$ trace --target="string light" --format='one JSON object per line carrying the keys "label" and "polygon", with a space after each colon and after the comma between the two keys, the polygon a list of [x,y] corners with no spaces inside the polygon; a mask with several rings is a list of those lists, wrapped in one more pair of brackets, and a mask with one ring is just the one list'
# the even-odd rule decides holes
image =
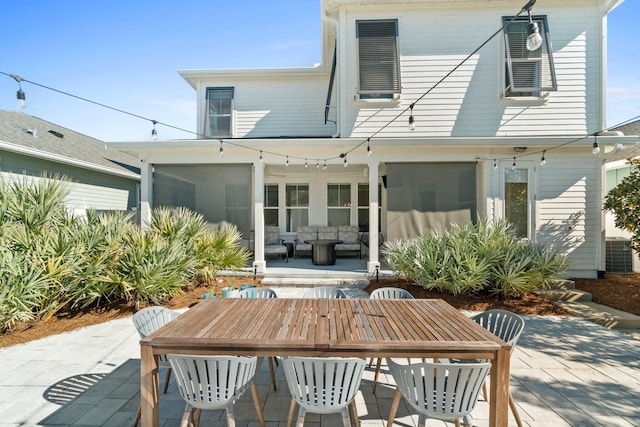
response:
{"label": "string light", "polygon": [[526,30],[527,34],[526,45],[527,50],[532,51],[538,50],[541,46],[543,41],[541,36],[539,32],[539,28],[537,23],[533,22],[530,9],[529,8],[528,15],[529,23]]}
{"label": "string light", "polygon": [[347,167],[348,165],[347,158],[345,155],[344,160],[344,167]]}
{"label": "string light", "polygon": [[372,151],[370,147],[370,138],[367,138],[367,156],[371,156],[372,155]]}
{"label": "string light", "polygon": [[493,159],[493,168],[496,169],[497,169],[497,163],[496,159]]}
{"label": "string light", "polygon": [[156,127],[157,121],[155,120],[150,121],[153,123],[153,128],[151,132],[151,137],[153,141],[157,140],[157,132]]}
{"label": "string light", "polygon": [[414,103],[413,102],[410,106],[410,115],[408,121],[408,127],[409,131],[414,131],[415,129],[415,120],[413,114]]}
{"label": "string light", "polygon": [[599,154],[600,152],[601,151],[599,146],[597,140],[598,133],[595,133],[594,136],[594,141],[592,149],[592,153],[595,155]]}
{"label": "string light", "polygon": [[326,164],[326,160],[325,159],[323,166],[323,170],[326,170],[327,166]]}
{"label": "string light", "polygon": [[19,85],[19,89],[16,96],[17,97],[17,101],[16,103],[17,107],[22,109],[26,107],[26,96],[23,90],[22,91],[21,83],[23,79],[19,76],[15,75],[10,75],[18,84]]}
{"label": "string light", "polygon": [[512,167],[511,169],[515,171],[516,169],[516,157],[513,157],[513,162]]}
{"label": "string light", "polygon": [[286,161],[285,166],[288,167],[289,165],[289,156],[286,156]]}
{"label": "string light", "polygon": [[304,167],[307,168],[308,168],[308,163],[306,157],[305,160]]}
{"label": "string light", "polygon": [[546,150],[543,150],[541,160],[540,165],[543,166],[546,164],[546,160],[545,156]]}
{"label": "string light", "polygon": [[264,162],[262,150],[260,150],[259,162],[260,161],[262,163]]}
{"label": "string light", "polygon": [[223,156],[224,154],[223,144],[222,140],[220,141],[219,156]]}
{"label": "string light", "polygon": [[[466,63],[469,59],[474,58],[478,51],[488,44],[492,39],[503,32],[504,28],[519,17],[522,13],[527,12],[531,15],[531,10],[537,0],[529,0],[527,4],[510,20],[494,33],[465,58],[413,102],[409,105],[410,113],[409,122],[415,130],[415,119],[413,116],[413,107],[420,101],[429,94],[446,79]],[[25,97],[21,87],[23,81],[69,96],[138,118],[151,121],[151,119],[87,99],[34,82],[0,71],[1,74],[11,77],[18,82],[20,89],[17,94],[18,102],[24,105]],[[405,113],[406,113],[406,108],[373,133],[366,139],[367,147],[367,155],[371,155],[370,148],[370,139],[379,134]],[[164,123],[154,121],[154,126],[158,123],[178,130],[196,135],[199,138],[209,138],[208,136]],[[557,148],[586,138],[590,135],[572,141],[563,143],[557,146],[548,149]],[[256,149],[236,143],[226,141],[232,145],[251,150],[256,150]],[[594,143],[594,152],[601,152],[596,140]],[[323,159],[324,163],[323,169],[326,169],[326,161],[337,158],[335,157]],[[220,140],[220,155],[223,156],[223,147],[222,140]],[[357,126],[359,126],[374,116],[370,116]],[[269,153],[278,156],[284,156],[284,154],[276,153]],[[317,168],[319,167],[321,159],[317,159]],[[364,141],[356,145],[356,148],[366,142]],[[496,158],[494,160],[494,168],[497,168]],[[536,31],[531,31],[529,35],[533,35]],[[260,150],[260,155],[262,158],[262,150]]]}

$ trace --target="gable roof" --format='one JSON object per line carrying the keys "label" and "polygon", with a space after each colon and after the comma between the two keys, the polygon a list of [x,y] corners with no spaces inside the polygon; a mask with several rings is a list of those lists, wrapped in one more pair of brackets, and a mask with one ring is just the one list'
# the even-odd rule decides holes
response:
{"label": "gable roof", "polygon": [[111,174],[139,180],[140,176],[139,162],[137,158],[112,148],[107,148],[104,142],[77,132],[24,113],[4,110],[0,110],[0,149],[11,151],[34,157]]}

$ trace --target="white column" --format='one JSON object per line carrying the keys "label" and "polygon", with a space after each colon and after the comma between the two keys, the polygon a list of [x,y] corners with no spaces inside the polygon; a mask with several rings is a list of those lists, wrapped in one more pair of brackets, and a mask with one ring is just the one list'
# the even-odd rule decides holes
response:
{"label": "white column", "polygon": [[264,164],[259,161],[254,163],[254,215],[255,221],[254,252],[254,261],[253,265],[255,273],[263,273],[266,268],[266,264],[264,254]]}
{"label": "white column", "polygon": [[377,160],[373,160],[368,163],[369,171],[369,251],[367,269],[369,273],[374,273],[380,268],[378,238],[379,208],[379,198],[380,196],[378,192],[379,167],[379,163]]}
{"label": "white column", "polygon": [[142,159],[141,168],[141,182],[140,187],[141,191],[140,200],[140,224],[143,230],[148,229],[151,219],[151,212],[153,188],[153,165]]}

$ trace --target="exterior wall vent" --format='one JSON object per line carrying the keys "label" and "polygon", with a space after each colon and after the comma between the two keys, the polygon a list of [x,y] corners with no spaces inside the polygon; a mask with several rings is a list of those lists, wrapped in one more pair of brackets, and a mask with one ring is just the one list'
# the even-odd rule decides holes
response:
{"label": "exterior wall vent", "polygon": [[633,250],[630,248],[628,239],[620,238],[610,238],[606,240],[606,272],[612,273],[627,274],[633,273]]}

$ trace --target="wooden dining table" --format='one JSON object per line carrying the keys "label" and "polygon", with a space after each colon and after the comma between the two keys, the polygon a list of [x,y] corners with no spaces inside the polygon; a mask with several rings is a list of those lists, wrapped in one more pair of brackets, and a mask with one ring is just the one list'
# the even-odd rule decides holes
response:
{"label": "wooden dining table", "polygon": [[222,298],[204,300],[149,336],[141,339],[141,404],[142,426],[159,426],[158,355],[167,353],[222,355],[345,357],[374,357],[489,359],[492,364],[491,368],[489,425],[493,427],[507,426],[510,346],[443,300],[417,299],[413,300],[369,299],[247,299]]}

